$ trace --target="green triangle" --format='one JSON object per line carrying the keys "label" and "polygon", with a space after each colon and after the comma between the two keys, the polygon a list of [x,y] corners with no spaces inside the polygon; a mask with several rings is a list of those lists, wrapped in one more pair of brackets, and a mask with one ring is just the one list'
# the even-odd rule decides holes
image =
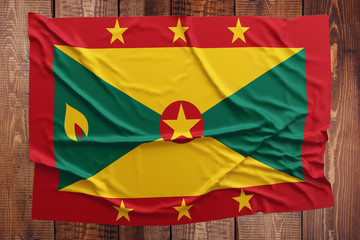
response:
{"label": "green triangle", "polygon": [[203,114],[205,126],[204,136],[211,136],[227,146],[245,156],[250,156],[263,163],[278,170],[303,180],[301,154],[304,126],[307,113],[306,74],[305,65],[305,53],[303,49],[301,51],[278,65],[229,97],[225,99]]}
{"label": "green triangle", "polygon": [[[55,80],[54,132],[54,147],[56,163],[56,168],[60,169],[59,189],[78,181],[92,176],[109,165],[122,156],[141,144],[146,142],[150,142],[160,138],[159,127],[160,115],[107,83],[73,59],[54,46],[53,65],[53,69]],[[83,135],[82,139],[78,138],[78,142],[72,140],[65,134],[64,124],[66,105],[67,104],[79,111],[85,116],[88,122],[89,128],[88,136]]]}

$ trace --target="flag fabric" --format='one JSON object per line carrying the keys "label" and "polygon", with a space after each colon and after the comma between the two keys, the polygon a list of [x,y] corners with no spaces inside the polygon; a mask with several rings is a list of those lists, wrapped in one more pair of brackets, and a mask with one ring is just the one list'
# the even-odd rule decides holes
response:
{"label": "flag fabric", "polygon": [[332,188],[324,176],[322,160],[329,126],[331,85],[328,17],[324,15],[300,17],[291,20],[262,17],[189,17],[181,16],[147,17],[71,18],[50,19],[34,13],[29,13],[30,60],[30,160],[36,163],[35,170],[33,204],[33,218],[42,219],[128,225],[166,225],[181,224],[253,214],[260,211],[267,213],[305,210],[333,206]]}

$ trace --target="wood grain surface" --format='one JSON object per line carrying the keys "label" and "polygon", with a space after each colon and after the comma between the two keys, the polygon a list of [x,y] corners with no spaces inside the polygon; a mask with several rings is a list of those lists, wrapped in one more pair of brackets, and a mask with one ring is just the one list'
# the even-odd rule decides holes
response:
{"label": "wood grain surface", "polygon": [[[359,180],[360,162],[357,158],[360,154],[360,0],[136,0],[0,0],[0,184],[0,239],[360,239],[360,185]],[[31,220],[31,203],[34,165],[28,161],[28,99],[29,41],[27,35],[27,14],[30,10],[49,17],[135,16],[185,15],[197,16],[252,15],[278,17],[290,19],[297,16],[319,14],[330,14],[330,29],[332,68],[332,99],[331,122],[329,130],[329,140],[324,158],[326,175],[333,187],[335,202],[335,207],[301,212],[269,214],[260,214],[187,225],[154,227],[134,227]]]}

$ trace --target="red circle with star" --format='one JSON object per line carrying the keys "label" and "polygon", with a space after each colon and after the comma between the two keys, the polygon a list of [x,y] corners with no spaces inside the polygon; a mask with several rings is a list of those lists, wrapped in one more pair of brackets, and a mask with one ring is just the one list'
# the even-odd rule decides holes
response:
{"label": "red circle with star", "polygon": [[187,101],[175,101],[166,107],[161,116],[160,121],[159,127],[161,136],[165,141],[171,141],[177,143],[186,143],[191,141],[202,136],[204,132],[204,122],[201,113],[197,107],[193,104]]}

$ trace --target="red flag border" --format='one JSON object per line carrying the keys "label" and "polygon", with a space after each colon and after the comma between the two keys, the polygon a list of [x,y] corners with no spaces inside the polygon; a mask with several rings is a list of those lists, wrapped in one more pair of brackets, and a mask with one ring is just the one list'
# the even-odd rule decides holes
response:
{"label": "red flag border", "polygon": [[[30,61],[30,104],[29,123],[30,141],[29,150],[30,160],[36,162],[35,168],[33,206],[33,218],[50,220],[129,225],[172,225],[219,219],[251,214],[261,211],[266,213],[296,211],[333,206],[334,202],[330,185],[324,175],[322,158],[324,154],[330,118],[331,82],[330,59],[330,49],[328,16],[324,15],[299,17],[291,20],[264,17],[187,17],[182,16],[147,17],[65,18],[50,19],[34,13],[29,13]],[[194,204],[190,211],[192,219],[183,216],[178,222],[178,212],[172,207],[180,205],[183,197],[149,198],[133,199],[113,199],[96,197],[78,193],[62,192],[57,190],[59,172],[55,167],[54,149],[52,144],[53,134],[54,92],[48,89],[54,89],[54,79],[52,71],[53,44],[92,48],[145,47],[184,47],[188,46],[199,47],[304,47],[306,56],[308,111],[304,129],[304,141],[302,149],[303,174],[306,182],[280,184],[243,188],[246,194],[255,195],[250,201],[252,209],[244,208],[238,213],[239,203],[232,198],[240,195],[241,189],[232,189],[216,190],[204,195],[185,197],[187,205]],[[110,45],[104,39],[111,39],[111,34],[105,29],[114,25],[115,19],[119,20],[120,26],[129,28],[124,36],[125,44],[117,41]],[[234,25],[239,18],[242,26],[251,27],[245,34],[246,44],[239,39],[231,44],[232,32],[226,28]],[[191,26],[185,34],[188,41],[179,40],[172,42],[173,33],[167,28],[175,25],[179,17],[183,26]],[[129,214],[131,222],[122,217],[116,222],[117,211],[113,206],[119,206],[122,200],[127,208],[134,208]],[[163,36],[168,33],[169,39]],[[104,30],[104,34],[97,33]],[[78,38],[72,36],[83,36]]]}

